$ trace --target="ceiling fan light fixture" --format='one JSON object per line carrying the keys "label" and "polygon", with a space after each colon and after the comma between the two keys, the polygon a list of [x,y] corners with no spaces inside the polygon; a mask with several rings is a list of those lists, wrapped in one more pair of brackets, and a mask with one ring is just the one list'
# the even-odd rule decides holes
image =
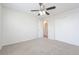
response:
{"label": "ceiling fan light fixture", "polygon": [[41,15],[45,15],[46,14],[45,11],[39,11],[40,16]]}
{"label": "ceiling fan light fixture", "polygon": [[45,15],[46,14],[45,11],[43,11],[41,12]]}
{"label": "ceiling fan light fixture", "polygon": [[43,15],[42,11],[39,11],[39,14],[42,15]]}
{"label": "ceiling fan light fixture", "polygon": [[38,11],[38,16],[46,15],[50,15],[51,14],[47,11],[50,10],[57,8],[55,7],[57,6],[53,6],[46,8],[44,4],[43,3],[39,3],[40,9],[38,10],[31,10],[33,13],[33,11],[36,12]]}

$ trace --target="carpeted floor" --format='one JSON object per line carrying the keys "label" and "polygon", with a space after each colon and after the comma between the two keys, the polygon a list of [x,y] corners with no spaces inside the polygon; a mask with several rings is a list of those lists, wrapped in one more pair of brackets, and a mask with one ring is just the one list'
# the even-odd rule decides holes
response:
{"label": "carpeted floor", "polygon": [[4,46],[0,52],[1,55],[73,55],[71,54],[75,55],[78,55],[79,53],[79,46],[77,46],[65,43],[60,41],[47,39],[33,39],[35,40],[30,40],[28,41],[15,44]]}

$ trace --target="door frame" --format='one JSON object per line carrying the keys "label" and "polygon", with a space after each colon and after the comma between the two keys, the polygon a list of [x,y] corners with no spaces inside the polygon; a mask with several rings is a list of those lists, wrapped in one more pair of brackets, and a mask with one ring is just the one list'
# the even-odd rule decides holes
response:
{"label": "door frame", "polygon": [[43,36],[44,38],[48,38],[48,20],[44,20],[43,23]]}

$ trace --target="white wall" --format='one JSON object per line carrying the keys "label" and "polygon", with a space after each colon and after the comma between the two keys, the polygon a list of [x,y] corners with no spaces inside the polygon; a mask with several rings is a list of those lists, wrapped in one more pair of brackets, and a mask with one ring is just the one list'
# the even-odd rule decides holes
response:
{"label": "white wall", "polygon": [[1,49],[2,43],[2,35],[1,34],[2,34],[1,30],[2,32],[2,7],[0,3],[0,49]]}
{"label": "white wall", "polygon": [[18,42],[25,41],[32,39],[38,38],[39,37],[43,37],[43,29],[42,24],[43,20],[48,20],[48,31],[49,39],[54,39],[66,42],[72,44],[79,45],[79,9],[76,9],[68,11],[58,15],[53,15],[42,20],[37,19],[37,18],[32,15],[30,15],[26,13],[21,12],[6,8],[3,8],[3,43],[2,41],[3,45],[5,45],[10,44]]}
{"label": "white wall", "polygon": [[55,39],[58,40],[70,43],[71,44],[79,45],[79,8],[73,10],[71,10],[63,13],[55,16]]}
{"label": "white wall", "polygon": [[52,18],[52,16],[48,16],[45,18],[41,18],[39,21],[39,38],[43,38],[43,24],[44,20],[47,20],[48,22],[48,38],[50,39],[54,39],[54,25],[55,27],[54,22],[54,14]]}
{"label": "white wall", "polygon": [[55,30],[54,19],[54,14],[53,16],[48,18],[48,38],[51,39],[55,39],[54,34],[55,34]]}
{"label": "white wall", "polygon": [[[57,40],[63,41],[71,44],[70,44],[79,45],[79,8],[71,10],[65,12],[57,15],[54,15],[54,16],[53,15],[50,17],[45,18],[48,19],[48,22],[49,22],[49,38],[54,39],[55,38]],[[55,37],[54,37],[54,34],[55,34]],[[55,21],[55,22],[54,22]],[[55,27],[54,26],[55,26]],[[54,33],[55,32],[55,33]]]}
{"label": "white wall", "polygon": [[7,8],[4,7],[3,10],[3,45],[12,44],[18,42],[30,40],[30,39],[34,39],[38,37],[38,19],[32,15],[25,13],[17,11]]}
{"label": "white wall", "polygon": [[54,27],[55,29],[54,20],[54,15],[50,16],[49,16],[44,19],[44,20],[48,20],[48,38],[50,39],[54,39],[54,31],[55,33]]}
{"label": "white wall", "polygon": [[43,38],[43,19],[39,19],[38,28],[39,28],[38,33],[38,38]]}

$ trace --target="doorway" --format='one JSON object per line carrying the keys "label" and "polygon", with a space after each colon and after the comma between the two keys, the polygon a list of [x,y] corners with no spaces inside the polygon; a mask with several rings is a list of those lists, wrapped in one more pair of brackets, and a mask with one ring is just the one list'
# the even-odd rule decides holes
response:
{"label": "doorway", "polygon": [[48,22],[49,21],[45,20],[43,22],[43,36],[44,38],[48,38]]}

